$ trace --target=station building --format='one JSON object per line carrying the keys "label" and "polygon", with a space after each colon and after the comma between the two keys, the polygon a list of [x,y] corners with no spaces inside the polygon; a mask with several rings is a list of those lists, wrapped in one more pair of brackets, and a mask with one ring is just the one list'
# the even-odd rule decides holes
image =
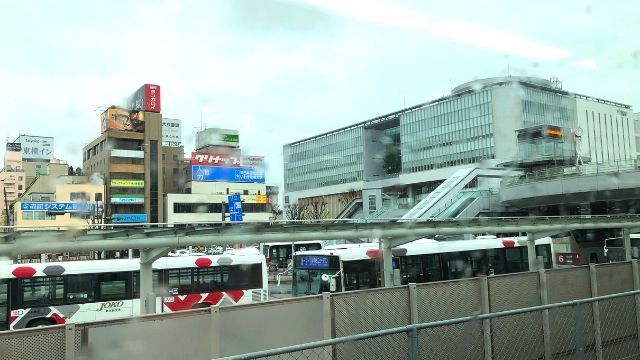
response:
{"label": "station building", "polygon": [[[528,77],[499,77],[472,81],[455,87],[450,95],[285,145],[283,149],[285,207],[320,199],[328,205],[326,217],[397,218],[465,217],[538,214],[594,214],[611,211],[640,212],[637,202],[640,184],[617,182],[618,188],[597,187],[621,171],[637,171],[640,145],[640,126],[629,105],[564,90],[559,81]],[[554,176],[563,182],[546,186],[539,183],[548,178]],[[591,178],[584,183],[586,173],[604,177],[598,182]],[[546,190],[544,197],[538,194],[539,187]]]}

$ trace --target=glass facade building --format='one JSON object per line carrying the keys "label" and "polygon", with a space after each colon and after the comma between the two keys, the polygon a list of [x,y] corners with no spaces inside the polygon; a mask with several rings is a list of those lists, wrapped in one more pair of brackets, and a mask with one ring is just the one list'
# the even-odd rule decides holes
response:
{"label": "glass facade building", "polygon": [[298,191],[326,186],[359,181],[363,180],[364,167],[363,162],[363,126],[354,127],[301,142],[285,145],[283,149],[284,165],[285,191]]}
{"label": "glass facade building", "polygon": [[454,97],[402,115],[400,119],[402,166],[402,173],[411,173],[477,162],[481,160],[495,157],[494,145],[491,94],[490,90],[484,90]]}

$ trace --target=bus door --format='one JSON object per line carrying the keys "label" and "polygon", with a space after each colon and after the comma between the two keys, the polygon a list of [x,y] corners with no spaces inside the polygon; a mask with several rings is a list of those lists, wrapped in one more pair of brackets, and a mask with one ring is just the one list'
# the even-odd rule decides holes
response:
{"label": "bus door", "polygon": [[0,280],[0,330],[8,330],[8,287],[7,280]]}

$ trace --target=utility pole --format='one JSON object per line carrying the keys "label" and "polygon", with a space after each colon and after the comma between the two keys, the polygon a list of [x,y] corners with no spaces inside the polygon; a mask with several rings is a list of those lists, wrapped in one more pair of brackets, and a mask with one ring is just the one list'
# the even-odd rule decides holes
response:
{"label": "utility pole", "polygon": [[226,214],[226,202],[222,201],[221,204],[221,221],[224,222],[225,222],[227,217]]}

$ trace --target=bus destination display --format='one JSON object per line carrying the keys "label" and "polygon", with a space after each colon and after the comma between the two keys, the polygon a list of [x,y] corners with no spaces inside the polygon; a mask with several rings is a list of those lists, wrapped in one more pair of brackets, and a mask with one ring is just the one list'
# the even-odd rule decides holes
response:
{"label": "bus destination display", "polygon": [[329,269],[329,257],[323,256],[300,256],[300,268],[323,269]]}

